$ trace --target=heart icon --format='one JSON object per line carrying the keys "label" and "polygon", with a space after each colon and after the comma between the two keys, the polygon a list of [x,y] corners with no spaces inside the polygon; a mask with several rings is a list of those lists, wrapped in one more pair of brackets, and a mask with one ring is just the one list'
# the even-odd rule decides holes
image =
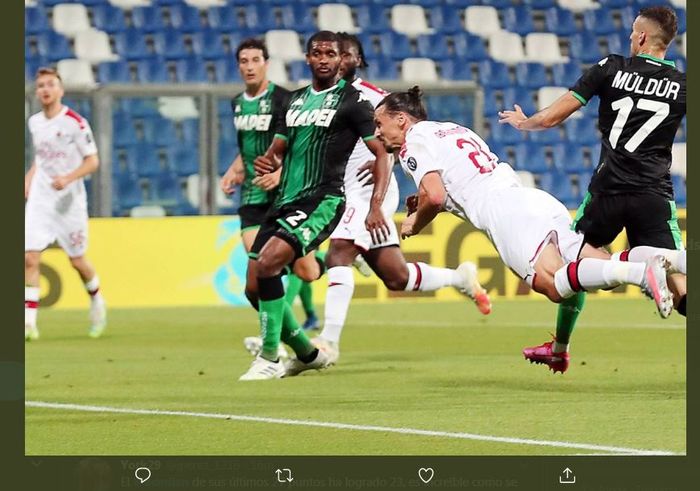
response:
{"label": "heart icon", "polygon": [[419,477],[425,484],[429,483],[432,479],[434,475],[434,470],[431,468],[420,468],[418,472]]}

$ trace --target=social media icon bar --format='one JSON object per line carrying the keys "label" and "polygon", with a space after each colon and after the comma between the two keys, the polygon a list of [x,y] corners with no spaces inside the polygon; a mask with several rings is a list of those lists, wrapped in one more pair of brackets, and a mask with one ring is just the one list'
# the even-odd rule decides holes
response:
{"label": "social media icon bar", "polygon": [[140,467],[135,470],[134,474],[137,480],[138,479],[139,480],[141,484],[143,484],[150,479],[151,475],[151,472],[149,468],[145,467]]}

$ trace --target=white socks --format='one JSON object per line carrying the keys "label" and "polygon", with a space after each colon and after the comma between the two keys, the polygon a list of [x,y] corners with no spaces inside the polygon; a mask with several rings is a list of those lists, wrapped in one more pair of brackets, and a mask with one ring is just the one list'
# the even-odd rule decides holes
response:
{"label": "white socks", "polygon": [[590,291],[595,290],[613,288],[622,284],[629,284],[640,285],[642,281],[646,267],[645,263],[633,262],[624,262],[590,258],[584,258],[566,265],[557,271],[554,276],[554,281],[557,291],[562,298],[567,298],[582,290]]}
{"label": "white socks", "polygon": [[33,287],[25,286],[25,326],[30,326],[34,329],[36,326],[39,299],[39,287]]}
{"label": "white socks", "polygon": [[670,263],[669,273],[676,273],[687,274],[687,257],[686,250],[675,250],[659,248],[647,246],[638,246],[631,249],[612,254],[612,259],[618,261],[641,262],[645,262],[650,258],[657,255],[663,255]]}
{"label": "white socks", "polygon": [[409,275],[405,291],[431,291],[450,286],[455,287],[461,287],[462,279],[456,270],[431,266],[425,263],[420,262],[418,263],[407,263]]}
{"label": "white socks", "polygon": [[324,326],[320,336],[329,342],[339,343],[340,338],[354,290],[354,280],[352,268],[348,266],[335,266],[327,269],[328,283],[328,289],[326,294]]}

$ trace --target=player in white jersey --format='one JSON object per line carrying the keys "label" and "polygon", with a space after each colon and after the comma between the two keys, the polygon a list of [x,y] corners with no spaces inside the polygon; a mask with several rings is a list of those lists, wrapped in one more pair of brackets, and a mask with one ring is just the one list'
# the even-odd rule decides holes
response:
{"label": "player in white jersey", "polygon": [[[434,267],[424,263],[407,263],[399,247],[399,239],[393,217],[398,207],[399,194],[397,182],[391,172],[382,208],[390,233],[380,241],[373,241],[365,224],[370,207],[372,188],[363,176],[369,176],[367,163],[374,158],[362,140],[358,140],[347,164],[344,180],[346,203],[345,213],[330,237],[331,243],[326,258],[329,287],[326,295],[324,328],[320,335],[312,341],[327,353],[332,363],[337,362],[339,355],[339,341],[354,290],[354,280],[351,266],[359,254],[390,290],[399,291],[427,291],[447,287],[458,288],[474,299],[481,312],[485,314],[490,313],[490,302],[487,294],[479,284],[476,277],[476,266],[469,262],[461,264],[456,270]],[[340,48],[342,57],[340,75],[358,90],[376,107],[388,93],[356,76],[356,69],[366,67],[362,46],[357,37],[346,33],[338,33],[342,43]]]}
{"label": "player in white jersey", "polygon": [[42,111],[31,116],[27,122],[31,133],[35,156],[31,167],[25,177],[25,336],[27,340],[38,340],[37,313],[39,298],[40,266],[41,253],[55,241],[69,256],[71,264],[79,274],[91,299],[89,336],[100,337],[106,325],[106,312],[104,300],[99,290],[99,280],[93,267],[85,256],[88,237],[88,219],[86,194],[83,177],[94,172],[99,164],[96,147],[89,123],[73,110],[62,104],[63,88],[61,79],[56,70],[49,68],[40,68],[36,76],[36,95],[42,106]]}
{"label": "player in white jersey", "polygon": [[[662,317],[668,317],[672,309],[672,296],[666,284],[666,269],[672,261],[674,268],[685,270],[685,255],[659,248],[646,262],[629,262],[611,261],[608,254],[583,243],[583,236],[571,230],[571,219],[566,207],[542,190],[523,187],[511,167],[501,162],[478,135],[469,129],[454,123],[427,121],[427,115],[421,100],[420,88],[414,87],[408,91],[389,95],[376,108],[375,117],[378,135],[387,148],[398,149],[401,166],[414,180],[419,190],[418,198],[401,227],[401,237],[409,237],[419,233],[441,211],[448,211],[487,233],[505,263],[537,292],[558,303],[580,291],[613,288],[621,284],[636,284],[655,302]],[[525,358],[540,363],[546,363],[554,371],[565,371],[569,363],[568,344],[560,347],[555,340]]]}

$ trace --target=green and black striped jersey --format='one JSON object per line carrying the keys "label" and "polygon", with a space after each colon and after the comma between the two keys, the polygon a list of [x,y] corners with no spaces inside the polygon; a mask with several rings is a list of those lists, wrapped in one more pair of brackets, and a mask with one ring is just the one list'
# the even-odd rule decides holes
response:
{"label": "green and black striped jersey", "polygon": [[280,207],[291,202],[326,194],[344,195],[343,187],[345,167],[359,137],[366,141],[375,137],[374,109],[364,94],[342,79],[336,85],[319,93],[310,86],[292,92],[285,118],[276,130],[275,136],[288,140],[278,194],[273,206]]}
{"label": "green and black striped jersey", "polygon": [[255,158],[265,153],[273,140],[275,130],[279,124],[279,120],[283,120],[290,92],[270,82],[266,91],[262,94],[254,98],[249,96],[244,92],[236,96],[231,102],[234,115],[234,125],[236,129],[239,149],[245,167],[245,179],[241,187],[241,205],[262,204],[272,203],[276,191],[266,192],[251,182],[255,177],[254,162]]}

